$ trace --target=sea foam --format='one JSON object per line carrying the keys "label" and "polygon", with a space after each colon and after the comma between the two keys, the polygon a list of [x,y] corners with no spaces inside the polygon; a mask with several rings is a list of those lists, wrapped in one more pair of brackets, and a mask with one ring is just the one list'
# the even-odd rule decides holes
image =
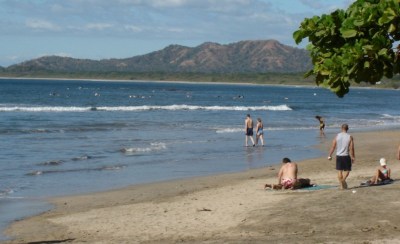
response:
{"label": "sea foam", "polygon": [[210,106],[188,105],[184,104],[182,105],[167,105],[161,106],[153,105],[131,106],[120,106],[86,107],[78,107],[70,106],[72,107],[54,106],[40,106],[36,107],[22,106],[0,107],[0,112],[80,112],[103,111],[139,111],[162,110],[169,110],[173,111],[182,110],[196,110],[219,111],[288,111],[293,110],[287,104],[272,106]]}

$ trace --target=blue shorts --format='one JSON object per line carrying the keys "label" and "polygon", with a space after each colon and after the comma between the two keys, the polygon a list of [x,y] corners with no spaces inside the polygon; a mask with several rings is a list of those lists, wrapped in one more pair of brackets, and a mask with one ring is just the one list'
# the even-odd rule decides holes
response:
{"label": "blue shorts", "polygon": [[247,128],[246,135],[247,136],[253,136],[253,128]]}
{"label": "blue shorts", "polygon": [[350,156],[336,156],[336,169],[339,170],[347,171],[351,171],[352,165],[352,160]]}

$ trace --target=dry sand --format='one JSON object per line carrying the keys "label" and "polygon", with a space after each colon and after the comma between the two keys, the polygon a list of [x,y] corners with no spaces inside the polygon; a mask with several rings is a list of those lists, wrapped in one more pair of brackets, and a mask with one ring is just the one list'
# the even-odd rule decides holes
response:
{"label": "dry sand", "polygon": [[[348,180],[349,190],[339,190],[333,160],[329,161],[325,158],[312,159],[299,162],[299,177],[308,178],[320,185],[329,185],[333,188],[311,191],[307,190],[283,191],[263,190],[263,184],[276,182],[276,176],[279,166],[267,167],[240,173],[211,176],[135,186],[108,192],[59,198],[50,200],[56,204],[55,209],[38,216],[14,223],[5,233],[15,239],[4,243],[178,243],[369,243],[400,243],[400,181],[399,183],[400,164],[396,158],[397,148],[399,144],[400,132],[394,131],[353,133],[355,140],[356,162]],[[360,183],[371,177],[380,157],[386,157],[392,170],[392,176],[396,181],[390,185],[359,188]],[[333,133],[319,147],[328,153]]]}

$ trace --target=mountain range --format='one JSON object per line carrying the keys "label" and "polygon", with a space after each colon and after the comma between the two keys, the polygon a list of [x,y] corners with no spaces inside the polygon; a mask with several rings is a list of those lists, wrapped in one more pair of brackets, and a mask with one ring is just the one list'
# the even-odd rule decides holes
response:
{"label": "mountain range", "polygon": [[2,72],[13,73],[56,72],[127,72],[157,72],[178,73],[182,72],[205,73],[288,73],[303,72],[312,68],[311,61],[308,51],[282,44],[275,40],[257,40],[253,41],[242,41],[224,45],[210,42],[206,42],[196,47],[189,47],[178,45],[170,45],[161,50],[138,56],[134,56],[129,58],[94,60],[55,56],[46,56],[1,68]]}

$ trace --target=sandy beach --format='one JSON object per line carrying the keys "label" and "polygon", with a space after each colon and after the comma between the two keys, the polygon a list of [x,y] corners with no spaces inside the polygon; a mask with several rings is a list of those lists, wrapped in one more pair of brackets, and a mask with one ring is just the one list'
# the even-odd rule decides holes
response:
{"label": "sandy beach", "polygon": [[[14,239],[3,243],[400,243],[400,200],[399,185],[400,163],[395,157],[399,143],[400,132],[394,131],[353,133],[355,141],[356,161],[348,180],[349,190],[339,190],[333,160],[329,161],[324,157],[299,162],[299,177],[311,179],[313,183],[330,187],[319,190],[296,190],[276,191],[263,189],[264,183],[275,183],[279,165],[238,173],[194,178],[134,186],[107,192],[50,199],[55,205],[54,209],[41,215],[16,222],[6,230],[6,234]],[[386,157],[395,183],[384,186],[359,187],[360,183],[370,178],[381,157]],[[327,154],[334,134],[329,134],[324,143],[319,146]]]}

